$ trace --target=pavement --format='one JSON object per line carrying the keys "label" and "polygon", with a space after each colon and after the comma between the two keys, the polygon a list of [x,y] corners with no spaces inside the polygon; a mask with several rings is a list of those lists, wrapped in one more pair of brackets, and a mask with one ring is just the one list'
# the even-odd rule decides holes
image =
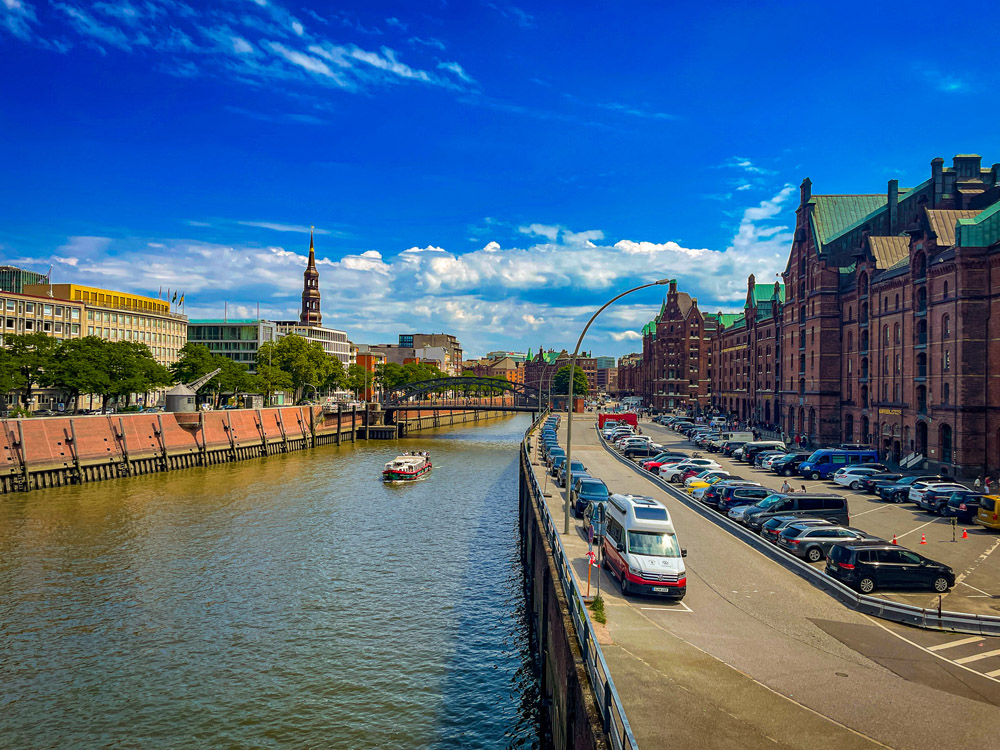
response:
{"label": "pavement", "polygon": [[[617,582],[597,567],[591,568],[592,594],[600,587],[609,621],[602,648],[640,747],[758,748],[763,747],[814,748],[818,746],[934,749],[942,747],[1000,748],[994,725],[1000,714],[1000,681],[974,667],[992,663],[989,652],[1000,651],[1000,639],[952,643],[968,637],[889,626],[847,609],[821,591],[710,522],[604,451],[589,414],[575,417],[573,454],[614,491],[650,495],[669,508],[682,546],[687,547],[688,594],[682,602],[621,595]],[[563,544],[586,591],[588,544],[579,521],[574,519]],[[540,465],[535,467],[557,527],[562,528],[562,495]],[[983,658],[963,662],[966,655]]]}
{"label": "pavement", "polygon": [[[1000,534],[976,525],[953,524],[952,519],[932,515],[912,503],[888,503],[873,495],[855,492],[832,481],[815,481],[796,476],[787,480],[797,490],[804,485],[808,491],[839,494],[847,498],[852,526],[889,541],[896,535],[898,544],[951,567],[956,572],[956,586],[940,599],[944,610],[998,616],[1000,612]],[[711,458],[732,474],[777,490],[785,480],[773,473],[694,446],[678,433],[652,423],[642,423],[643,432],[665,446]],[[874,596],[927,608],[938,607],[938,595],[930,591],[878,591]],[[962,539],[963,530],[967,532],[968,538]],[[824,562],[815,564],[822,569]]]}

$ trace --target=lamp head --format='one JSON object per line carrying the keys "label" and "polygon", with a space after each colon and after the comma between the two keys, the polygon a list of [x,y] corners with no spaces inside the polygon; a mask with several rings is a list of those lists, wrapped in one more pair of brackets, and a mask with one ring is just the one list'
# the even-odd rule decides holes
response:
{"label": "lamp head", "polygon": [[656,285],[664,285],[669,283],[670,279],[662,279],[655,282],[653,283]]}

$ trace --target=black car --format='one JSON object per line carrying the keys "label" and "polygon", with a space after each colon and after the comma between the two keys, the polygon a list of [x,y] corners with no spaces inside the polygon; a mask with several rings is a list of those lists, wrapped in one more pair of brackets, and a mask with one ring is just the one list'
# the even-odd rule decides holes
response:
{"label": "black car", "polygon": [[880,483],[876,484],[876,492],[881,499],[888,501],[899,503],[906,501],[908,498],[910,488],[916,482],[936,480],[941,478],[933,475],[922,475],[920,476],[907,476],[895,482],[884,485]]}
{"label": "black car", "polygon": [[623,455],[627,458],[633,459],[640,458],[650,458],[658,455],[663,452],[663,445],[655,444],[648,442],[629,446],[623,451]]}
{"label": "black car", "polygon": [[798,474],[798,467],[812,454],[809,452],[791,452],[782,457],[774,460],[770,469],[780,476],[794,476]]}
{"label": "black car", "polygon": [[832,545],[827,557],[826,574],[858,590],[863,594],[871,594],[877,589],[929,588],[938,593],[946,593],[955,583],[955,573],[950,567],[890,543],[878,544],[851,543]]}
{"label": "black car", "polygon": [[713,507],[717,507],[727,488],[750,487],[759,487],[758,484],[747,480],[737,479],[727,479],[716,483],[707,488],[701,499],[702,503]]}
{"label": "black car", "polygon": [[859,490],[871,494],[876,494],[876,488],[879,483],[891,484],[896,482],[905,477],[904,475],[895,473],[879,473],[861,477],[858,480],[860,485]]}
{"label": "black car", "polygon": [[943,488],[941,489],[930,489],[923,493],[917,502],[917,506],[930,513],[940,515],[946,515],[946,510],[950,496],[956,493],[956,490],[952,488]]}
{"label": "black car", "polygon": [[773,490],[759,486],[738,486],[736,487],[724,488],[719,501],[718,500],[717,507],[720,512],[725,513],[736,507],[746,505],[752,505],[762,500],[772,494],[774,494]]}
{"label": "black car", "polygon": [[961,523],[973,523],[977,517],[982,494],[971,491],[963,491],[959,492],[953,492],[948,498],[944,509],[941,515],[950,516],[956,516]]}

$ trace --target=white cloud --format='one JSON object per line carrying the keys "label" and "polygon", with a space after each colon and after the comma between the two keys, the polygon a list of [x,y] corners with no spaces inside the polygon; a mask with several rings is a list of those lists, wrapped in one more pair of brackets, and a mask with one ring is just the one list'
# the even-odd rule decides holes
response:
{"label": "white cloud", "polygon": [[409,38],[408,43],[415,45],[419,45],[438,49],[442,51],[446,49],[444,44],[441,40],[434,38],[423,38],[414,36]]}
{"label": "white cloud", "polygon": [[641,340],[642,337],[640,333],[632,330],[624,330],[626,331],[614,332],[609,333],[614,341],[620,342],[626,340]]}
{"label": "white cloud", "polygon": [[292,20],[291,26],[296,35],[301,37],[304,33],[304,27],[302,23],[296,20]]}
{"label": "white cloud", "polygon": [[37,17],[33,6],[23,0],[0,0],[0,26],[7,29],[11,34],[23,40],[29,40],[32,35],[31,25],[37,23]]}
{"label": "white cloud", "polygon": [[521,319],[531,327],[531,328],[536,329],[540,326],[545,322],[543,318],[530,314],[524,314]]}
{"label": "white cloud", "polygon": [[460,79],[468,83],[473,83],[475,82],[473,78],[469,76],[462,66],[456,62],[440,62],[437,67],[450,72],[457,76]]}
{"label": "white cloud", "polygon": [[496,241],[492,241],[482,248],[483,252],[487,252],[491,253],[501,251],[501,246]]}
{"label": "white cloud", "polygon": [[346,87],[349,83],[339,74],[333,72],[325,62],[315,57],[290,49],[279,43],[271,42],[268,45],[271,50],[289,62],[311,73],[323,76],[336,82],[340,85]]}
{"label": "white cloud", "polygon": [[524,234],[531,235],[543,236],[553,242],[555,242],[562,227],[535,223],[529,225],[518,227],[518,231]]}
{"label": "white cloud", "polygon": [[330,234],[329,230],[311,228],[310,226],[261,221],[236,221],[237,224],[244,226],[267,229],[280,232],[290,232],[308,234],[311,230],[317,235],[326,235]]}
{"label": "white cloud", "polygon": [[237,54],[251,54],[255,51],[253,46],[243,38],[238,36],[231,37],[233,51]]}

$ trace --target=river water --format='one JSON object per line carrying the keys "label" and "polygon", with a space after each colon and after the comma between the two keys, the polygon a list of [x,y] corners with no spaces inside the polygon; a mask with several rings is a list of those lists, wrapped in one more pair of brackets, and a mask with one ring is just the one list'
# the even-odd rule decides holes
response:
{"label": "river water", "polygon": [[[518,416],[473,426],[442,429],[402,440],[327,447],[228,465],[0,497],[0,748],[509,748],[538,746],[537,687],[530,665],[518,546],[517,511],[517,448],[528,418]],[[425,481],[382,485],[381,464],[404,449],[430,450],[435,469]]]}

